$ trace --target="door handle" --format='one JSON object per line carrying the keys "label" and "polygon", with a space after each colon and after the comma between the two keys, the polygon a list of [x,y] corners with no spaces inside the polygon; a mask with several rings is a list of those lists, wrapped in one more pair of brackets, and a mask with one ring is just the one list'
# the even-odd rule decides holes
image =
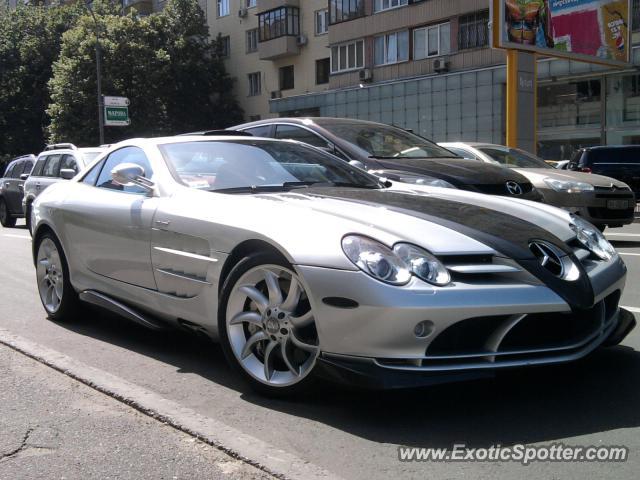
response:
{"label": "door handle", "polygon": [[171,222],[170,221],[166,221],[156,220],[155,223],[156,225],[165,226],[169,226]]}
{"label": "door handle", "polygon": [[11,185],[11,183],[9,182],[5,182],[5,187],[9,188]]}

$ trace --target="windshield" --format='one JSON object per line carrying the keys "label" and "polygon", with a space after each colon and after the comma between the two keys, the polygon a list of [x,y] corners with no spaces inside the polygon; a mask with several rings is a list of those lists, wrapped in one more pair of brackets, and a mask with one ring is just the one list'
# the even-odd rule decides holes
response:
{"label": "windshield", "polygon": [[159,145],[160,150],[183,184],[193,188],[214,191],[246,190],[250,191],[287,189],[312,185],[327,185],[350,186],[362,188],[381,188],[380,182],[375,177],[330,155],[311,147],[296,143],[257,140],[253,141],[204,141],[177,143]]}
{"label": "windshield", "polygon": [[447,158],[456,157],[456,155],[428,140],[398,128],[383,125],[362,123],[326,122],[319,122],[321,126],[343,140],[347,141],[364,151],[367,156],[379,158]]}
{"label": "windshield", "polygon": [[521,150],[505,147],[475,147],[479,150],[501,164],[513,168],[553,168],[543,160],[533,155]]}

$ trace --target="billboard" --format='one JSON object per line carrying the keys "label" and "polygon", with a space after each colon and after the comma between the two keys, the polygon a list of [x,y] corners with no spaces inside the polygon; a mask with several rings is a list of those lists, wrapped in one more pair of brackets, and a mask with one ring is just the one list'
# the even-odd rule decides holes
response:
{"label": "billboard", "polygon": [[555,57],[565,57],[588,62],[620,65],[630,61],[630,30],[631,9],[629,0],[495,0],[493,4],[494,40],[494,47],[534,51],[544,55]]}

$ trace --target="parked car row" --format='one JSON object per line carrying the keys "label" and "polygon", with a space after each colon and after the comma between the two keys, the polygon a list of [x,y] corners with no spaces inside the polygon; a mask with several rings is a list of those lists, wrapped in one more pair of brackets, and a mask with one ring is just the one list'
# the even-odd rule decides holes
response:
{"label": "parked car row", "polygon": [[[113,145],[70,181],[51,185],[32,202],[33,257],[39,294],[46,313],[54,320],[72,320],[81,302],[96,304],[151,329],[181,327],[219,340],[231,365],[254,389],[273,396],[302,392],[319,378],[377,387],[401,387],[491,376],[499,369],[568,362],[585,356],[599,346],[618,344],[635,327],[634,315],[618,306],[626,279],[626,266],[613,247],[593,225],[568,211],[521,199],[535,187],[514,169],[456,158],[448,150],[409,134],[357,122],[341,122],[326,132],[342,131],[319,149],[300,142],[239,135],[201,135],[129,140]],[[381,179],[344,160],[358,160],[374,171],[393,172],[410,183]],[[447,169],[446,182],[461,188],[444,188],[431,161]],[[504,183],[512,177],[523,192],[505,196]],[[475,168],[498,171],[482,181]],[[268,125],[268,135],[278,136],[278,125]]]}
{"label": "parked car row", "polygon": [[[559,172],[537,157],[520,150],[489,144],[445,143],[439,145],[400,128],[362,120],[327,118],[275,118],[239,125],[232,129],[263,137],[298,140],[329,152],[346,161],[354,162],[371,173],[393,180],[424,185],[443,186],[477,192],[540,201],[565,209],[590,221],[600,229],[619,227],[633,222],[636,196],[630,187],[621,180],[574,171]],[[627,173],[631,170],[626,163],[618,172],[627,172],[625,179],[640,186],[640,178]],[[640,157],[636,156],[635,168],[640,169]],[[469,159],[481,161],[470,164]]]}
{"label": "parked car row", "polygon": [[18,218],[26,218],[27,227],[31,231],[31,206],[36,197],[49,186],[62,180],[68,180],[72,178],[105,149],[104,147],[86,148],[78,148],[71,143],[50,144],[37,158],[33,155],[25,155],[10,162],[5,171],[4,176],[0,181],[0,224],[5,227],[13,227]]}

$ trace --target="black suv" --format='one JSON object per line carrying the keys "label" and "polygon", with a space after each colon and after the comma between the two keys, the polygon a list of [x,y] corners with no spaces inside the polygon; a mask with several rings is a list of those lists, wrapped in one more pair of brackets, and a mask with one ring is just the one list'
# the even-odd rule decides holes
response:
{"label": "black suv", "polygon": [[495,165],[476,162],[471,163],[452,152],[424,138],[397,127],[368,121],[325,117],[327,118],[274,118],[231,127],[230,130],[247,132],[255,136],[297,140],[321,149],[359,166],[376,175],[403,182],[437,186],[452,186],[460,189],[489,194],[510,196],[539,202],[543,197],[524,176],[510,169]]}
{"label": "black suv", "polygon": [[626,183],[631,188],[635,195],[637,201],[640,197],[640,145],[622,145],[620,146],[598,146],[583,148],[577,151],[569,162],[567,169],[608,176]]}
{"label": "black suv", "polygon": [[0,224],[4,227],[15,227],[16,219],[23,217],[22,201],[24,192],[24,184],[32,170],[35,160],[35,155],[27,155],[16,158],[9,163],[0,181]]}

